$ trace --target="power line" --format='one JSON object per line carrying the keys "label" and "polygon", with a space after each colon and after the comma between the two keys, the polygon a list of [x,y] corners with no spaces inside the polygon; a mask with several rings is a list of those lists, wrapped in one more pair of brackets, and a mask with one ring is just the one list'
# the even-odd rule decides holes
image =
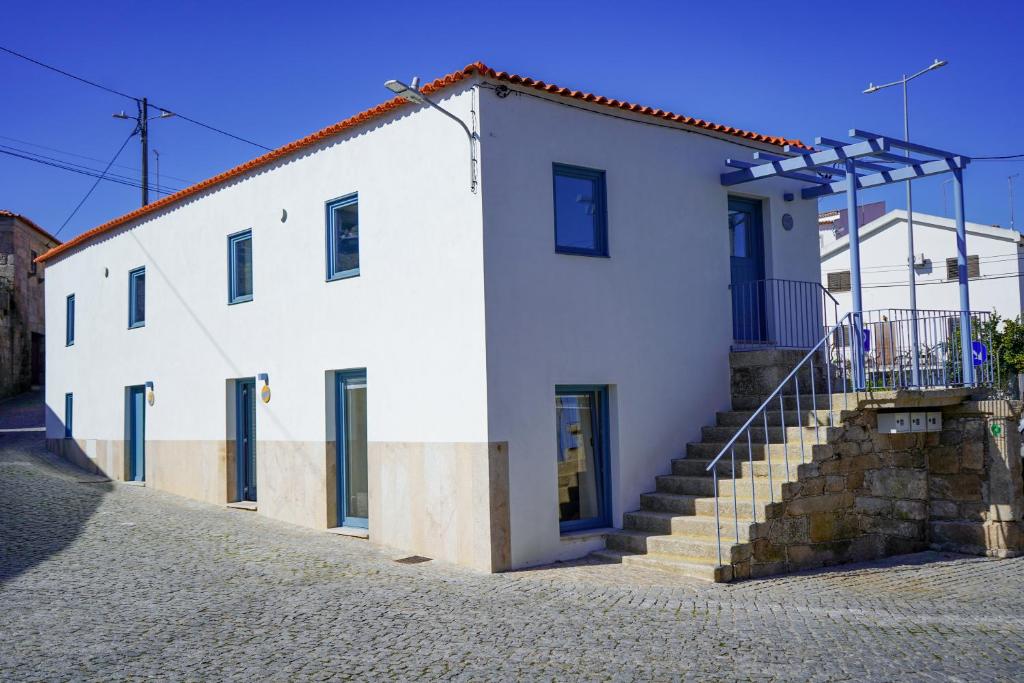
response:
{"label": "power line", "polygon": [[1019,159],[1024,160],[1024,153],[1016,154],[997,156],[983,156],[971,157],[971,160],[976,161],[978,160],[983,161],[1014,160]]}
{"label": "power line", "polygon": [[[0,50],[49,70],[116,95],[141,103],[142,99],[111,88],[56,67],[47,64],[0,45]],[[182,119],[199,126],[268,151],[272,148],[234,134],[184,115],[169,108],[161,107],[157,105],[151,105],[163,111],[169,112]]]}
{"label": "power line", "polygon": [[[103,159],[75,153],[60,149],[4,135],[0,135],[0,139],[2,139],[58,153],[63,155],[104,163]],[[167,178],[180,181],[191,185],[194,181],[187,179],[166,174],[162,174]],[[137,172],[141,171],[138,167],[116,163],[114,167],[122,168]],[[28,153],[26,150],[16,150]],[[17,149],[12,147],[8,146],[11,149]]]}
{"label": "power line", "polygon": [[114,156],[110,160],[101,175],[98,176],[93,184],[85,195],[61,226],[53,236],[57,237],[70,221],[89,197],[115,161],[131,139],[135,135],[137,131],[133,131],[124,141],[118,149]]}
{"label": "power line", "polygon": [[[0,154],[2,154],[26,160],[91,177],[101,177],[100,171],[86,170],[66,165],[62,163],[56,163],[6,150],[0,148]],[[108,181],[136,188],[141,188],[141,183],[137,181],[127,180],[121,178],[108,175],[103,178]]]}
{"label": "power line", "polygon": [[[35,160],[56,162],[65,166],[95,173],[100,172],[99,169],[53,157],[48,156],[11,146],[0,144],[0,151],[5,150],[18,153],[24,158],[32,157],[30,160]],[[139,183],[133,178],[122,174],[107,172],[105,178],[112,179],[118,178],[135,183]],[[157,188],[161,191],[168,192],[174,192],[180,189],[172,186],[156,185],[151,183],[150,188]],[[120,166],[117,163],[113,166]]]}

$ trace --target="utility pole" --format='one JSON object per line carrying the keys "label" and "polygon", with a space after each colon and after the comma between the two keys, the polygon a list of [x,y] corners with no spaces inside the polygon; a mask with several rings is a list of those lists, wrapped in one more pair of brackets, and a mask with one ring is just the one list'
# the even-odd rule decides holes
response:
{"label": "utility pole", "polygon": [[[148,112],[148,102],[146,97],[136,100],[138,107],[138,117],[131,117],[123,111],[113,114],[113,118],[136,120],[136,128],[134,133],[140,133],[142,156],[141,170],[142,200],[142,206],[146,206],[149,202],[148,145],[148,123],[150,119]],[[160,114],[154,118],[168,118],[175,115],[171,112],[160,110]]]}
{"label": "utility pole", "polygon": [[1015,229],[1014,205],[1013,188],[1013,179],[1021,174],[1019,172],[1008,176],[1009,199],[1010,219],[1010,229]]}

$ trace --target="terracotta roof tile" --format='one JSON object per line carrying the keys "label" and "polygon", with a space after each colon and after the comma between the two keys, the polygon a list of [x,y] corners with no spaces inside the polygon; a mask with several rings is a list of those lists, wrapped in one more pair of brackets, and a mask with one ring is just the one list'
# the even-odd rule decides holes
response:
{"label": "terracotta roof tile", "polygon": [[[41,255],[36,261],[45,261],[88,241],[94,237],[176,203],[181,200],[280,159],[286,156],[409,104],[403,99],[397,97],[253,159],[220,174],[174,193],[87,231]],[[430,94],[475,75],[547,93],[611,107],[776,146],[789,145],[804,149],[811,149],[799,140],[765,135],[641,105],[550,84],[531,78],[492,69],[481,62],[476,62],[424,85],[421,89],[424,93]]]}

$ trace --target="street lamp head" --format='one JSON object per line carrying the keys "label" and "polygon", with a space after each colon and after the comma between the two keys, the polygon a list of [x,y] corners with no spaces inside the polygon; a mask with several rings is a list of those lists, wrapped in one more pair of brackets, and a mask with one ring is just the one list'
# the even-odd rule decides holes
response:
{"label": "street lamp head", "polygon": [[929,66],[929,70],[937,69],[947,65],[948,61],[936,58],[933,63]]}
{"label": "street lamp head", "polygon": [[407,101],[414,103],[421,104],[426,101],[424,97],[418,90],[419,78],[413,78],[413,85],[408,85],[396,80],[389,80],[384,84],[386,88]]}
{"label": "street lamp head", "polygon": [[868,87],[864,91],[863,89],[863,94],[871,94],[881,89],[872,83],[870,83]]}
{"label": "street lamp head", "polygon": [[131,118],[122,110],[122,111],[113,114],[111,115],[115,118],[122,119],[127,119]]}
{"label": "street lamp head", "polygon": [[165,110],[161,110],[161,112],[159,116],[159,118],[168,118],[173,117],[176,115],[172,112],[170,112]]}

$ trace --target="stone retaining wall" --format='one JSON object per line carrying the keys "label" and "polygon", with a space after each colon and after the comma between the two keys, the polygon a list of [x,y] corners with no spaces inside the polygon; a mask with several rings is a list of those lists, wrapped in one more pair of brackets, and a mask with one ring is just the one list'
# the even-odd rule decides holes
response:
{"label": "stone retaining wall", "polygon": [[[782,486],[782,500],[766,506],[765,520],[752,526],[750,556],[733,566],[737,578],[766,575],[847,562],[862,561],[929,548],[1004,557],[1019,554],[1024,548],[1022,533],[1022,484],[1018,424],[1021,406],[1007,401],[969,401],[943,408],[942,432],[889,435],[877,433],[877,410],[863,407],[871,402],[863,400],[857,410],[842,413],[841,426],[828,430],[828,444],[813,446],[811,461],[798,467],[798,480]],[[919,399],[927,400],[927,392],[919,392]]]}

